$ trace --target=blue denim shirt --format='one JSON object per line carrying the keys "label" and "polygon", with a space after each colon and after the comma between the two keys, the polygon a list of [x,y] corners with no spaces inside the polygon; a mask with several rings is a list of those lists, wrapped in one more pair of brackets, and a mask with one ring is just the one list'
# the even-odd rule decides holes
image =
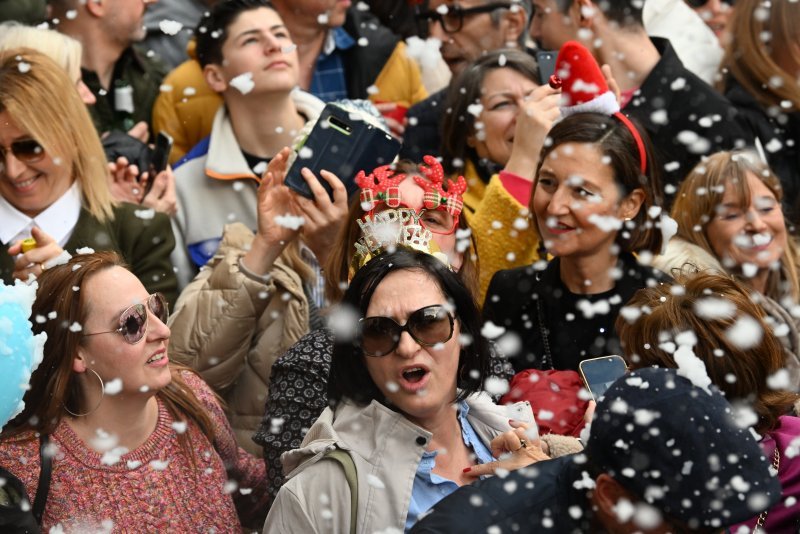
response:
{"label": "blue denim shirt", "polygon": [[[458,489],[459,485],[452,481],[435,474],[432,471],[435,466],[435,461],[438,451],[425,451],[417,469],[413,485],[410,503],[405,525],[405,531],[410,530],[417,520],[419,515],[427,511],[442,499]],[[469,408],[466,402],[462,401],[458,405],[458,420],[460,424],[463,441],[474,453],[479,464],[487,463],[494,460],[489,449],[484,445],[467,419]]]}

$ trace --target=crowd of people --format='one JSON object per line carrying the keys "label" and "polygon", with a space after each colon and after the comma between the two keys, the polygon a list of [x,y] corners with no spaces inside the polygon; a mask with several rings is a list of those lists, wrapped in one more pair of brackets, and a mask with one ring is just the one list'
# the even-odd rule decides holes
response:
{"label": "crowd of people", "polygon": [[[10,532],[540,532],[800,532],[800,24],[800,2],[792,0],[379,0],[0,0],[0,375],[14,382],[0,398],[0,528]],[[361,170],[339,164],[341,145],[315,152],[303,143],[323,130],[354,136],[362,126],[397,147],[397,158]],[[626,364],[599,389],[587,366],[617,360]],[[32,296],[27,309],[11,312],[16,293]],[[27,317],[25,344],[13,324],[18,314]],[[353,122],[334,121],[331,109]]]}

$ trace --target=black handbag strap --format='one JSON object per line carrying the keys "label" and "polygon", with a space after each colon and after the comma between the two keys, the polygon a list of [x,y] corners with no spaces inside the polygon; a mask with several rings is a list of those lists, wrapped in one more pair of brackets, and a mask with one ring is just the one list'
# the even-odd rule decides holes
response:
{"label": "black handbag strap", "polygon": [[51,480],[52,468],[52,459],[51,454],[47,453],[46,449],[49,442],[49,435],[43,434],[40,439],[40,464],[41,466],[39,480],[33,506],[33,514],[38,524],[41,525],[45,508]]}

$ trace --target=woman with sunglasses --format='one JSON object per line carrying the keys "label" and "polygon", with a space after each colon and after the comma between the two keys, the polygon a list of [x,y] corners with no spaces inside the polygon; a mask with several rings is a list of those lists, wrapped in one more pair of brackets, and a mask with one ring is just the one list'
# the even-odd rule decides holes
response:
{"label": "woman with sunglasses", "polygon": [[[263,520],[265,475],[263,463],[238,448],[219,402],[208,386],[194,373],[170,362],[167,350],[170,335],[167,302],[161,293],[150,293],[122,263],[118,255],[108,251],[74,256],[68,263],[48,269],[41,277],[31,316],[34,333],[46,332],[42,362],[32,374],[22,412],[9,423],[0,437],[0,463],[24,482],[29,495],[35,495],[39,484],[47,482],[40,475],[40,436],[48,436],[50,444],[43,453],[53,455],[48,494],[42,522],[43,532],[57,526],[65,531],[93,531],[110,528],[116,531],[151,532],[215,530],[219,532],[239,531],[240,520],[251,527]],[[239,491],[228,491],[229,477],[238,485]]]}
{"label": "woman with sunglasses", "polygon": [[662,190],[647,134],[624,117],[592,113],[578,113],[568,117],[554,126],[549,135],[552,142],[542,150],[530,205],[536,227],[547,253],[554,257],[550,262],[499,272],[493,277],[484,306],[484,317],[503,329],[509,343],[513,341],[521,349],[509,358],[516,371],[532,368],[578,371],[579,362],[584,359],[620,353],[613,327],[617,314],[638,289],[668,279],[666,275],[639,262],[634,253],[646,261],[661,249],[662,232],[659,227]]}
{"label": "woman with sunglasses", "polygon": [[722,78],[718,87],[738,111],[737,118],[744,128],[755,137],[757,150],[781,181],[787,218],[794,224],[800,223],[800,23],[800,3],[792,0],[774,0],[770,2],[759,0],[737,0],[730,28],[731,40],[721,65]]}
{"label": "woman with sunglasses", "polygon": [[109,188],[109,173],[102,147],[86,108],[67,73],[47,56],[29,49],[13,49],[0,53],[0,221],[0,277],[8,283],[14,278],[25,280],[62,261],[65,251],[71,253],[84,247],[100,250],[109,249],[120,253],[150,292],[161,291],[172,303],[177,297],[177,283],[169,257],[175,243],[168,216],[132,205],[115,201]]}
{"label": "woman with sunglasses", "polygon": [[[485,393],[479,393],[487,374],[489,359],[488,343],[481,334],[481,320],[472,296],[458,276],[439,259],[425,252],[399,247],[396,251],[377,255],[356,273],[341,302],[358,318],[353,336],[336,336],[328,386],[332,407],[327,408],[311,428],[301,448],[284,454],[283,460],[288,479],[279,492],[265,523],[264,532],[355,532],[398,531],[410,528],[424,512],[445,495],[500,466],[510,470],[546,458],[537,439],[530,406],[525,403],[497,407]],[[346,455],[342,465],[332,459],[331,450]],[[506,452],[514,453],[504,460],[493,460]]]}
{"label": "woman with sunglasses", "polygon": [[[347,224],[339,239],[342,245],[334,248],[326,270],[326,295],[331,303],[339,303],[356,269],[357,257],[363,257],[361,251],[375,244],[377,237],[387,235],[377,228],[386,227],[397,234],[397,223],[402,224],[411,241],[427,240],[431,248],[445,255],[464,285],[474,294],[477,282],[477,269],[473,247],[468,238],[456,238],[456,231],[464,232],[468,227],[458,208],[462,200],[461,180],[445,181],[441,166],[435,158],[425,156],[424,164],[415,164],[407,160],[400,161],[397,165],[380,167],[368,174],[360,172],[356,181],[362,188],[358,198],[351,205]],[[313,329],[277,358],[271,369],[269,391],[260,424],[252,440],[262,446],[269,479],[269,493],[274,497],[285,479],[280,458],[283,453],[299,447],[307,431],[328,405],[327,386],[338,313],[334,310],[330,327]],[[502,379],[510,378],[508,367],[501,357],[493,357],[491,374]],[[438,197],[439,201],[424,203],[425,194],[432,199]]]}
{"label": "woman with sunglasses", "polygon": [[477,249],[481,264],[479,301],[482,301],[492,276],[497,271],[531,263],[537,256],[538,236],[528,223],[526,206],[529,198],[538,155],[553,123],[560,115],[559,107],[560,89],[539,85],[539,71],[536,61],[523,50],[501,49],[486,54],[467,66],[451,85],[444,106],[449,112],[444,114],[441,152],[444,168],[448,175],[465,175],[470,190],[464,199],[465,213],[475,234]]}

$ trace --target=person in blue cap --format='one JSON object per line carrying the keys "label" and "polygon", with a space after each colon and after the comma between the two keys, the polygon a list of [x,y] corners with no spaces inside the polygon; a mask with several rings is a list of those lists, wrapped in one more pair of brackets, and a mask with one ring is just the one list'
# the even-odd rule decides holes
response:
{"label": "person in blue cap", "polygon": [[749,430],[734,423],[731,407],[715,387],[696,385],[673,369],[647,368],[627,374],[614,383],[599,402],[584,452],[538,463],[522,469],[464,486],[437,504],[429,515],[418,522],[410,532],[509,533],[541,532],[542,527],[557,533],[590,532],[626,533],[631,532],[715,532],[759,514],[779,500],[782,488]]}

